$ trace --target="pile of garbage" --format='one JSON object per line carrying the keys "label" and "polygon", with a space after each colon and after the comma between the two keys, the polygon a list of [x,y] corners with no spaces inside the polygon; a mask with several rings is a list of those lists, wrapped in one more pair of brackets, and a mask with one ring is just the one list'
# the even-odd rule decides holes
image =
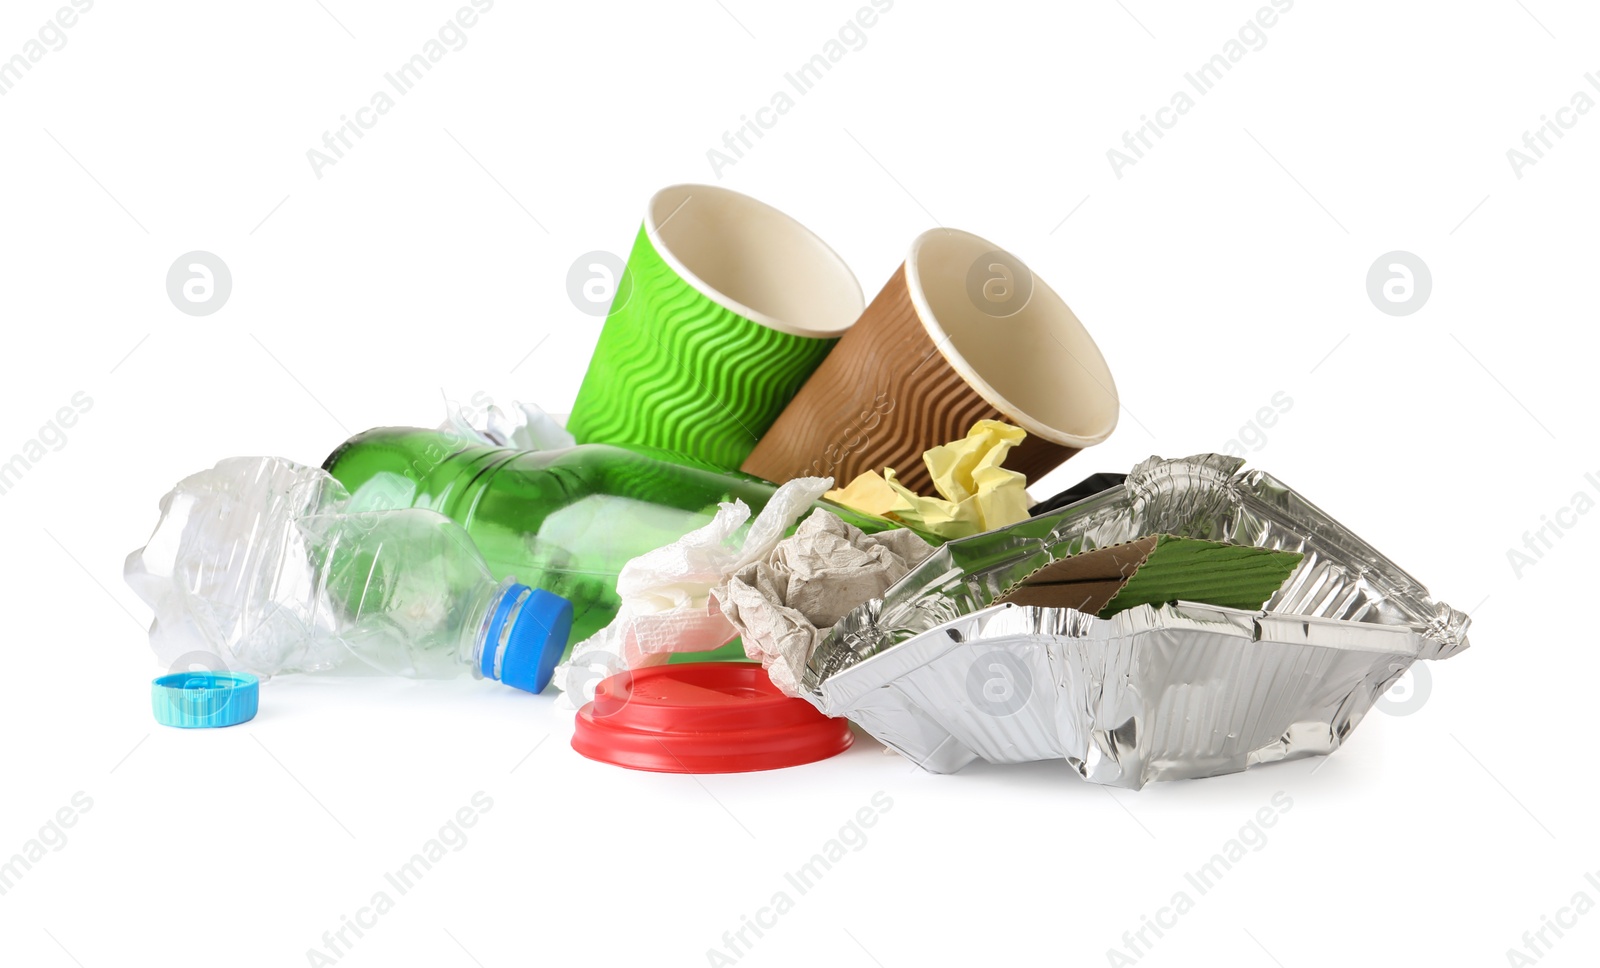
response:
{"label": "pile of garbage", "polygon": [[965,231],[927,231],[869,305],[845,263],[797,221],[758,201],[718,187],[680,185],[651,199],[571,415],[564,426],[532,404],[449,410],[440,428],[375,428],[338,445],[319,467],[280,458],[232,457],[182,480],[164,498],[151,540],[127,559],[126,580],[155,613],[149,643],[169,672],[152,685],[156,719],[182,728],[236,725],[256,714],[260,681],[288,674],[490,679],[575,709],[573,748],[589,758],[646,771],[731,772],[794,766],[839,754],[852,743],[851,721],[930,772],[951,773],[970,763],[1062,759],[1089,781],[1135,788],[1153,780],[1213,776],[1283,759],[1331,753],[1411,663],[1465,650],[1469,620],[1282,482],[1221,454],[1147,462],[1035,504],[1026,485],[1114,431],[1121,404],[1103,355],[1066,303],[1014,256]]}

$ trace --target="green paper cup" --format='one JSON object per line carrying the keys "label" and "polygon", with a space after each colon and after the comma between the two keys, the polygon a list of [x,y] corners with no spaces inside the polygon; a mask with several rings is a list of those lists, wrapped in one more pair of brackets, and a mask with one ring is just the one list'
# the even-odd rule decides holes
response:
{"label": "green paper cup", "polygon": [[862,290],[848,267],[827,245],[799,223],[771,206],[725,188],[680,184],[652,197],[567,425],[579,443],[641,445],[677,453],[726,468],[737,468],[864,308]]}

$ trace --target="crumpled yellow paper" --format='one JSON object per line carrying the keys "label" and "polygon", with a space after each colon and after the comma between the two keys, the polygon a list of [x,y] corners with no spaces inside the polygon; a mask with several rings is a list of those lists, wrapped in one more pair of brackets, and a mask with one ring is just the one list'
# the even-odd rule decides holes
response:
{"label": "crumpled yellow paper", "polygon": [[871,470],[860,475],[843,488],[831,490],[824,497],[846,507],[896,520],[940,537],[957,538],[992,530],[1028,519],[1030,503],[1024,474],[1001,467],[1007,453],[1027,436],[1022,429],[998,420],[979,420],[964,438],[927,450],[923,458],[940,498],[922,497],[897,482],[895,469],[886,467],[883,475]]}

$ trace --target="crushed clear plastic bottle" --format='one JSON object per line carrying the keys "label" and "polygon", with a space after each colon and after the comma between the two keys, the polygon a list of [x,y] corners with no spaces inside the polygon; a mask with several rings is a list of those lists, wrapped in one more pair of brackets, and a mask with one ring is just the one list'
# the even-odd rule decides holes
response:
{"label": "crushed clear plastic bottle", "polygon": [[564,648],[571,623],[571,605],[559,596],[517,583],[513,577],[497,582],[467,532],[447,517],[424,508],[351,513],[348,492],[325,471],[277,458],[233,458],[183,480],[161,500],[161,518],[147,545],[128,556],[124,578],[155,613],[149,640],[160,661],[174,667],[215,657],[228,668],[268,677],[284,673],[380,674],[429,680],[467,675],[498,680],[534,692],[540,691]]}

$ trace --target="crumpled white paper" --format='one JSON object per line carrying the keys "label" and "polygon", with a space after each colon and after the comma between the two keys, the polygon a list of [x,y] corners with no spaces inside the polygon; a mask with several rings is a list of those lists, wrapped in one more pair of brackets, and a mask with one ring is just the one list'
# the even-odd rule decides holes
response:
{"label": "crumpled white paper", "polygon": [[[710,523],[672,543],[629,561],[619,575],[617,590],[622,604],[616,618],[598,633],[573,647],[569,660],[556,668],[552,682],[563,692],[563,704],[581,705],[591,699],[593,685],[610,674],[665,663],[673,652],[706,652],[730,642],[740,634],[711,596],[713,590],[741,569],[770,555],[786,532],[832,486],[832,478],[799,478],[782,485],[752,522],[749,507],[741,501],[723,503]],[[741,541],[737,533],[750,521]]]}
{"label": "crumpled white paper", "polygon": [[463,439],[477,439],[494,446],[537,451],[555,450],[575,446],[576,440],[559,422],[536,405],[515,401],[503,407],[495,401],[484,402],[476,395],[468,405],[445,398],[447,419],[439,428]]}
{"label": "crumpled white paper", "polygon": [[801,696],[800,681],[811,650],[846,613],[883,592],[935,549],[910,530],[894,530],[870,536],[825,510],[818,510],[803,521],[794,535],[777,543],[771,554],[737,569],[713,595],[723,615],[740,634],[747,657],[761,661],[774,685],[788,696]]}

